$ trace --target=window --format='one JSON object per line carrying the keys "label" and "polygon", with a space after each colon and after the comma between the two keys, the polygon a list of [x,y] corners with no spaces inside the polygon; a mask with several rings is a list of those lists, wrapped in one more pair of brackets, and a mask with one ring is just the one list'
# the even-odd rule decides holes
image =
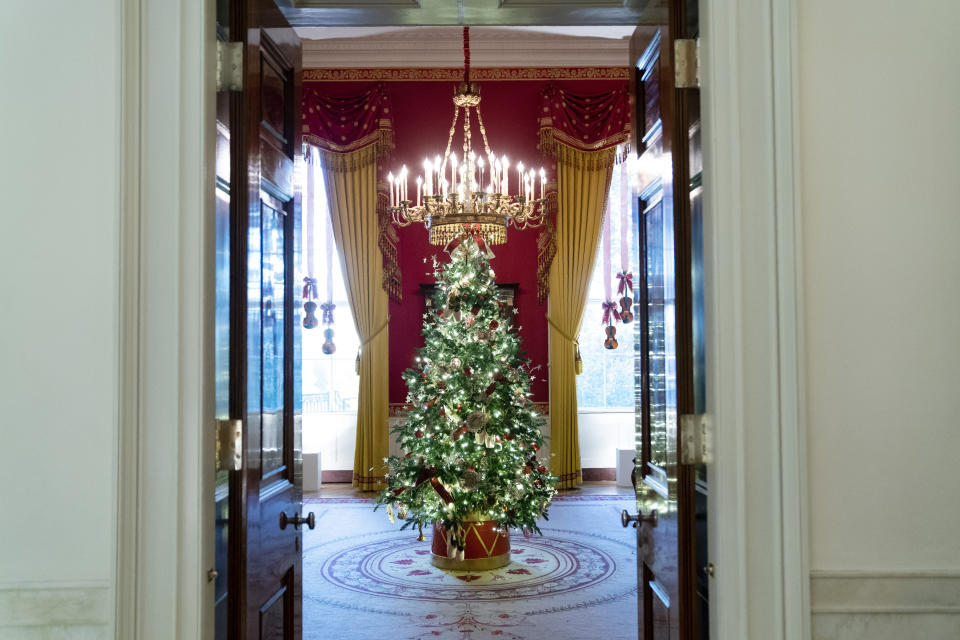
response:
{"label": "window", "polygon": [[[601,320],[603,303],[605,299],[602,246],[602,232],[600,245],[592,272],[580,335],[580,351],[583,364],[583,373],[577,377],[577,397],[579,411],[612,412],[634,412],[634,385],[635,345],[638,339],[638,319],[629,324],[615,323],[618,348],[610,351],[603,346],[606,336]],[[619,308],[619,300],[623,294],[616,294],[619,282],[615,274],[620,271],[621,221],[621,189],[629,191],[629,183],[622,184],[620,167],[616,166],[613,172],[609,194],[610,236],[612,295]],[[632,212],[628,208],[630,229],[628,235],[630,269],[634,275],[634,283],[637,284],[638,247],[636,225]],[[632,310],[636,317],[638,310],[634,302]],[[625,201],[630,208],[631,198],[627,197]]]}
{"label": "window", "polygon": [[[325,326],[321,323],[317,328],[302,331],[302,388],[303,410],[304,415],[326,413],[356,413],[359,384],[355,369],[355,363],[359,342],[353,322],[337,250],[335,243],[331,242],[332,252],[331,271],[328,275],[326,254],[327,246],[325,233],[329,231],[327,221],[329,214],[321,168],[318,162],[307,165],[307,171],[314,171],[316,220],[314,224],[315,274],[318,285],[318,306],[327,300],[328,276],[332,284],[334,309],[333,339],[336,349],[334,353],[329,355],[323,353]],[[318,307],[317,316],[321,320],[322,315]]]}

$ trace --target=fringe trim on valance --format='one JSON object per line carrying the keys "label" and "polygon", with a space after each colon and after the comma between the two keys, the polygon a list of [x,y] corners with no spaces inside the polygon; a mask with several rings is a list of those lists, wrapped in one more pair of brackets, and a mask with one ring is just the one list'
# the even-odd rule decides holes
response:
{"label": "fringe trim on valance", "polygon": [[371,144],[366,147],[355,151],[347,152],[335,152],[318,147],[318,152],[324,170],[341,173],[354,171],[376,163],[379,155],[379,144]]}
{"label": "fringe trim on valance", "polygon": [[540,132],[540,147],[541,152],[557,159],[558,163],[566,164],[578,170],[594,170],[612,167],[618,158],[617,145],[627,142],[629,131],[624,131],[602,143],[615,145],[593,151],[585,151],[569,145],[561,141],[555,134],[557,130],[550,128],[542,128]]}
{"label": "fringe trim on valance", "polygon": [[382,288],[393,302],[398,303],[402,302],[401,272],[399,267],[398,236],[391,220],[391,216],[388,210],[388,194],[384,191],[378,191],[377,198],[377,206],[379,233],[378,244],[382,257]]}
{"label": "fringe trim on valance", "polygon": [[556,182],[547,184],[547,200],[543,229],[537,237],[538,252],[537,269],[537,294],[538,304],[543,304],[549,296],[549,271],[557,251],[555,232],[557,205],[557,197]]}

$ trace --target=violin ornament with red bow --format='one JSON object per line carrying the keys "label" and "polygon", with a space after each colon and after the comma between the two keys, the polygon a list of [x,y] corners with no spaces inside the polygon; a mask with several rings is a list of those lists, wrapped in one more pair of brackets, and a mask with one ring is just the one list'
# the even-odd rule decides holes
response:
{"label": "violin ornament with red bow", "polygon": [[336,347],[333,341],[334,331],[332,327],[334,322],[333,313],[336,305],[331,302],[326,302],[321,305],[322,313],[322,318],[323,324],[327,327],[324,331],[325,341],[321,348],[323,354],[331,355],[336,352]]}
{"label": "violin ornament with red bow", "polygon": [[604,348],[612,350],[618,348],[618,342],[616,339],[616,327],[611,323],[605,328],[606,336],[607,336],[603,344]]}
{"label": "violin ornament with red bow", "polygon": [[325,341],[321,348],[323,354],[327,355],[331,355],[336,352],[336,347],[333,341],[334,330],[330,327],[329,327],[324,330]]}
{"label": "violin ornament with red bow", "polygon": [[620,321],[626,324],[631,323],[634,318],[631,308],[633,301],[631,296],[633,289],[633,274],[625,270],[616,275],[619,280],[618,293],[623,294],[620,300],[621,309],[620,312]]}
{"label": "violin ornament with red bow", "polygon": [[319,323],[316,317],[315,312],[317,308],[317,304],[313,300],[309,300],[303,304],[305,313],[302,324],[305,329],[312,329],[317,327]]}
{"label": "violin ornament with red bow", "polygon": [[621,310],[620,311],[620,320],[625,324],[631,323],[634,318],[634,315],[631,310],[633,302],[632,298],[629,296],[625,296],[620,299]]}

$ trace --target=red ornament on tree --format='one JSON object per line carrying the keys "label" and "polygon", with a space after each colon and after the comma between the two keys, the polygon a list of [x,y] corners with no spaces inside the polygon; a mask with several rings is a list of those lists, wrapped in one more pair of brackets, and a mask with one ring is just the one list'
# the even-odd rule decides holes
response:
{"label": "red ornament on tree", "polygon": [[422,438],[424,434],[423,433],[421,430],[417,430],[414,435],[415,435],[416,438]]}
{"label": "red ornament on tree", "polygon": [[494,320],[490,322],[489,326],[490,330],[495,330],[499,327],[499,323],[495,320]]}

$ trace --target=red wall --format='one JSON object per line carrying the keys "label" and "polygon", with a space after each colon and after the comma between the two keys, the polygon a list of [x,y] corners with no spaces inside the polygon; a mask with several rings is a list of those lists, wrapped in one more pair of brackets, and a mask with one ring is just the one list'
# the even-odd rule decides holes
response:
{"label": "red wall", "polygon": [[[538,148],[538,118],[543,90],[552,83],[574,92],[587,94],[602,92],[626,84],[626,80],[536,80],[506,81],[486,80],[480,82],[482,101],[480,107],[491,149],[498,156],[507,155],[511,162],[511,189],[516,185],[516,162],[523,161],[526,167],[545,167],[549,180],[556,180],[555,164],[540,155]],[[390,81],[386,85],[392,97],[395,150],[392,157],[382,163],[383,173],[406,164],[412,175],[409,186],[412,195],[416,188],[415,179],[422,171],[423,158],[443,154],[453,114],[452,96],[457,83],[446,81]],[[441,247],[434,247],[427,242],[427,232],[421,225],[398,229],[403,300],[390,305],[389,349],[390,403],[403,403],[407,392],[400,373],[414,362],[415,349],[424,345],[420,333],[425,304],[419,285],[433,282],[431,256],[445,257]],[[519,282],[516,304],[515,326],[520,326],[524,349],[533,366],[541,365],[532,387],[535,402],[546,402],[548,398],[546,301],[542,305],[537,302],[537,230],[518,231],[510,228],[507,243],[493,248],[496,257],[491,261],[498,282]],[[341,82],[323,82],[330,94],[356,94],[361,83]],[[477,124],[472,116],[473,149],[482,151],[482,142]],[[463,154],[460,122],[453,148],[459,158]]]}

